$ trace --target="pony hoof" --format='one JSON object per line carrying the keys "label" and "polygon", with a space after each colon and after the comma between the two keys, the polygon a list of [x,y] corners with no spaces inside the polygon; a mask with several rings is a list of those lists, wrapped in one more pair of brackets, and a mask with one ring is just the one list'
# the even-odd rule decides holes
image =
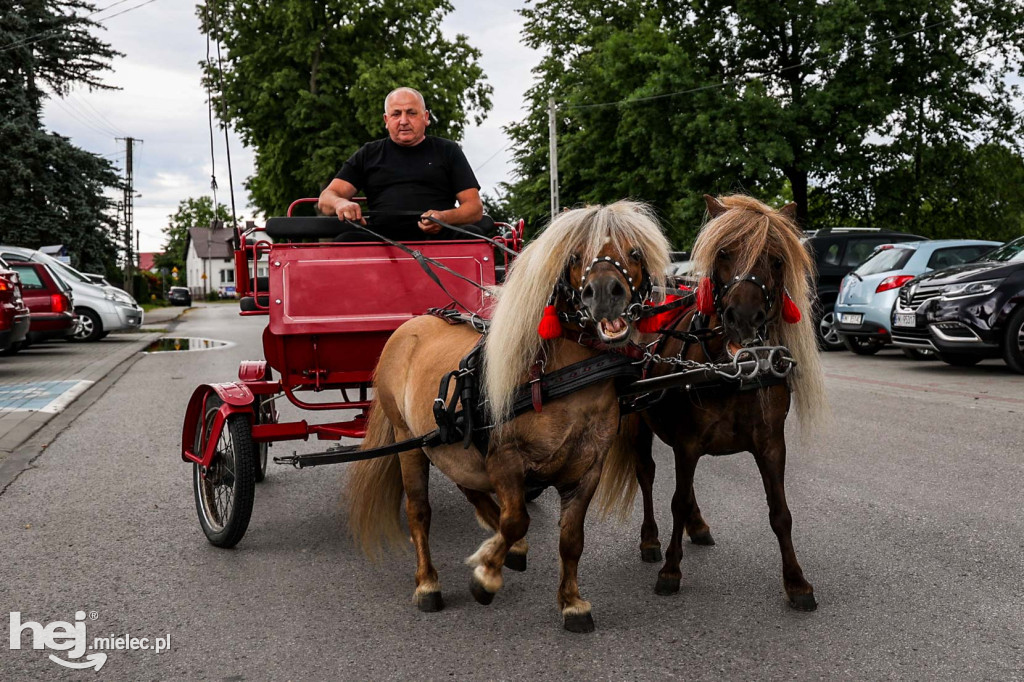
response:
{"label": "pony hoof", "polygon": [[527,554],[513,553],[510,552],[506,554],[504,562],[505,567],[511,570],[521,572],[526,571],[527,567]]}
{"label": "pony hoof", "polygon": [[487,591],[475,578],[471,578],[470,587],[471,594],[478,603],[485,606],[491,604],[494,598],[495,593]]}
{"label": "pony hoof", "polygon": [[663,559],[662,553],[660,547],[641,547],[641,558],[644,563],[660,563]]}
{"label": "pony hoof", "polygon": [[675,594],[680,590],[680,578],[668,577],[659,575],[654,590],[656,594],[664,596]]}
{"label": "pony hoof", "polygon": [[789,604],[793,609],[806,612],[816,611],[817,605],[813,592],[795,595],[789,597]]}
{"label": "pony hoof", "polygon": [[568,614],[564,615],[563,623],[566,630],[576,633],[589,633],[595,630],[594,620],[590,612],[579,614]]}
{"label": "pony hoof", "polygon": [[690,536],[690,540],[692,544],[706,546],[712,546],[716,544],[712,536],[711,532],[708,530]]}
{"label": "pony hoof", "polygon": [[417,600],[417,607],[422,612],[436,612],[440,611],[445,607],[441,592],[436,592],[431,592],[420,595]]}

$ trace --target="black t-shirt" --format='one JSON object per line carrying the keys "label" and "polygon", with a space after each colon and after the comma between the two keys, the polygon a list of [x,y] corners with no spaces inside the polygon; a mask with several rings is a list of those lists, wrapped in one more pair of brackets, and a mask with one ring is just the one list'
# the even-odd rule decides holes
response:
{"label": "black t-shirt", "polygon": [[[461,148],[454,141],[428,136],[420,143],[411,147],[399,145],[386,138],[365,144],[346,161],[335,177],[348,182],[366,195],[370,212],[445,210],[455,207],[457,193],[473,188],[479,189],[479,184]],[[368,222],[376,228],[384,229],[387,236],[397,240],[411,240],[424,239],[426,235],[417,227],[418,217],[371,217]]]}

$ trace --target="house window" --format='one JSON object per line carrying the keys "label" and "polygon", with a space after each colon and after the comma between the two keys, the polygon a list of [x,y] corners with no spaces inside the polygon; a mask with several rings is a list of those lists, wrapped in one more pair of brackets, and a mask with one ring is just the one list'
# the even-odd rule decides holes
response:
{"label": "house window", "polygon": [[234,282],[234,270],[220,270],[220,281],[223,285],[224,283],[233,284]]}

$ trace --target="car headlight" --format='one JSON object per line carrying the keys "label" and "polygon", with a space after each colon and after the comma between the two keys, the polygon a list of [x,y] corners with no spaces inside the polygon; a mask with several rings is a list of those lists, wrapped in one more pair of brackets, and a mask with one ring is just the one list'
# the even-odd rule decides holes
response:
{"label": "car headlight", "polygon": [[941,294],[941,298],[945,300],[949,300],[966,298],[990,294],[994,291],[1003,280],[1001,279],[978,281],[954,284],[943,288]]}
{"label": "car headlight", "polygon": [[127,293],[118,289],[108,288],[104,290],[105,299],[126,305],[132,306],[136,305],[135,300]]}

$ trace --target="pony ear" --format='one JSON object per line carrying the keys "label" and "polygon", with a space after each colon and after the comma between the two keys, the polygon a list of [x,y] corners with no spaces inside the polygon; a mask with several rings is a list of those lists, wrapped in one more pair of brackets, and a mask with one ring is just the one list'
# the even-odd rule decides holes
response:
{"label": "pony ear", "polygon": [[779,211],[782,215],[795,222],[797,215],[797,206],[796,202],[792,202],[782,207]]}
{"label": "pony ear", "polygon": [[726,212],[729,209],[716,198],[706,194],[705,193],[704,198],[708,212],[712,219],[716,218]]}

